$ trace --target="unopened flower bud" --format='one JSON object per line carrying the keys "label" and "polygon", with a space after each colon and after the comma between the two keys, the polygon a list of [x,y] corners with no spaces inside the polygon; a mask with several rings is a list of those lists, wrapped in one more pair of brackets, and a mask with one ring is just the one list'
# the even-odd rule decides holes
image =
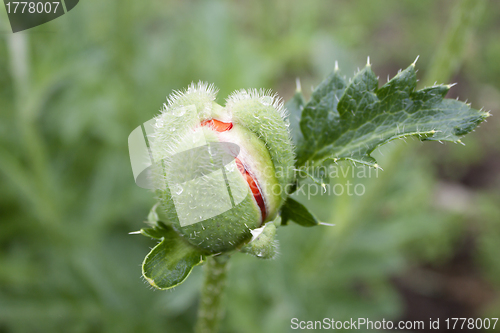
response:
{"label": "unopened flower bud", "polygon": [[168,103],[157,117],[154,133],[150,139],[150,147],[153,160],[162,162],[155,164],[152,176],[158,196],[169,222],[186,241],[205,252],[216,253],[238,249],[252,238],[252,230],[262,227],[267,222],[275,219],[279,209],[286,197],[285,189],[293,179],[294,156],[286,122],[283,105],[277,97],[269,92],[252,90],[235,92],[228,98],[225,108],[215,102],[216,92],[215,87],[200,83],[189,87],[185,92],[176,92],[169,97]]}

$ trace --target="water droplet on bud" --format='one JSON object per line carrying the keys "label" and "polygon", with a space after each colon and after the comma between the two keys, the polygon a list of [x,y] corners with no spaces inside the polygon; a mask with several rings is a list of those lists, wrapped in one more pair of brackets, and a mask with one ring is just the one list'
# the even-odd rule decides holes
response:
{"label": "water droplet on bud", "polygon": [[267,106],[271,105],[273,101],[273,98],[269,96],[263,96],[261,99],[262,104],[266,105]]}
{"label": "water droplet on bud", "polygon": [[175,184],[174,188],[174,192],[178,195],[180,195],[183,191],[183,189],[181,185],[179,184]]}
{"label": "water droplet on bud", "polygon": [[225,169],[229,172],[235,171],[234,170],[236,166],[236,164],[233,160],[232,162],[226,165],[225,164]]}
{"label": "water droplet on bud", "polygon": [[183,116],[186,112],[186,108],[184,106],[180,106],[178,107],[173,109],[172,111],[173,115],[178,117]]}

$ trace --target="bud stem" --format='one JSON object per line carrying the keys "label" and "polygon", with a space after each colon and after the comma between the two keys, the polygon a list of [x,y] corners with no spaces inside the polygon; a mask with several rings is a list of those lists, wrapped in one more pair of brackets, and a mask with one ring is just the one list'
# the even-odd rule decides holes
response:
{"label": "bud stem", "polygon": [[220,322],[223,317],[224,313],[222,298],[225,289],[229,256],[227,254],[215,257],[208,257],[205,265],[204,276],[204,280],[202,288],[197,321],[195,329],[195,333],[217,333]]}

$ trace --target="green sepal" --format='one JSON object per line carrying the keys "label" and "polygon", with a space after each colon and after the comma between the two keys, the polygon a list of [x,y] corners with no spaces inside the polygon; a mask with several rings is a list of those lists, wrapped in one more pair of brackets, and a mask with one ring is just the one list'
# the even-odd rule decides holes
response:
{"label": "green sepal", "polygon": [[297,224],[305,227],[309,227],[316,226],[322,224],[305,206],[290,197],[289,196],[283,205],[281,211],[282,225],[287,225],[288,221],[291,220]]}
{"label": "green sepal", "polygon": [[274,222],[269,222],[263,227],[251,231],[259,234],[258,236],[250,242],[241,248],[242,253],[250,254],[258,258],[265,259],[272,259],[276,256],[277,252],[277,241],[275,240],[276,232],[276,226]]}
{"label": "green sepal", "polygon": [[150,228],[143,228],[140,230],[140,234],[144,235],[144,236],[156,239],[161,239],[166,235],[164,234],[169,234],[167,229],[171,227],[168,226],[164,223],[160,221],[156,221],[157,225],[153,226]]}
{"label": "green sepal", "polygon": [[148,215],[147,223],[150,227],[141,229],[138,233],[148,237],[160,240],[160,242],[152,249],[143,262],[142,267],[142,273],[144,277],[153,287],[163,290],[172,288],[182,283],[188,277],[194,266],[201,264],[204,259],[204,254],[184,240],[171,226],[159,220],[159,217],[156,211],[158,204],[155,204]]}
{"label": "green sepal", "polygon": [[166,236],[168,237],[170,231],[169,230],[170,226],[163,222],[159,220],[159,216],[156,209],[160,205],[157,202],[151,209],[148,215],[147,221],[144,222],[150,226],[149,228],[143,228],[138,232],[132,232],[135,233],[139,233],[147,237],[155,239],[161,239]]}
{"label": "green sepal", "polygon": [[160,222],[158,227],[141,229],[141,234],[154,238],[161,236],[161,242],[154,247],[146,257],[142,265],[142,273],[145,279],[154,287],[158,289],[164,290],[172,288],[182,283],[188,277],[194,266],[201,264],[204,259],[203,253],[186,242],[170,227]]}

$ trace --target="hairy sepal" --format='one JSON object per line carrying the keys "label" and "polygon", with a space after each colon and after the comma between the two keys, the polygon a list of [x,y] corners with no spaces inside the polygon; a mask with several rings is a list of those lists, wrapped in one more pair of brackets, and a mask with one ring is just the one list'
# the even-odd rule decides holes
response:
{"label": "hairy sepal", "polygon": [[280,186],[281,203],[285,200],[287,195],[285,190],[289,184],[294,180],[294,174],[293,167],[295,159],[290,135],[288,129],[288,124],[285,120],[286,116],[286,112],[281,101],[269,92],[254,90],[242,90],[234,93],[228,98],[226,107],[230,113],[232,118],[235,123],[240,124],[256,134],[260,140],[264,142],[271,157],[276,173],[276,177]]}

